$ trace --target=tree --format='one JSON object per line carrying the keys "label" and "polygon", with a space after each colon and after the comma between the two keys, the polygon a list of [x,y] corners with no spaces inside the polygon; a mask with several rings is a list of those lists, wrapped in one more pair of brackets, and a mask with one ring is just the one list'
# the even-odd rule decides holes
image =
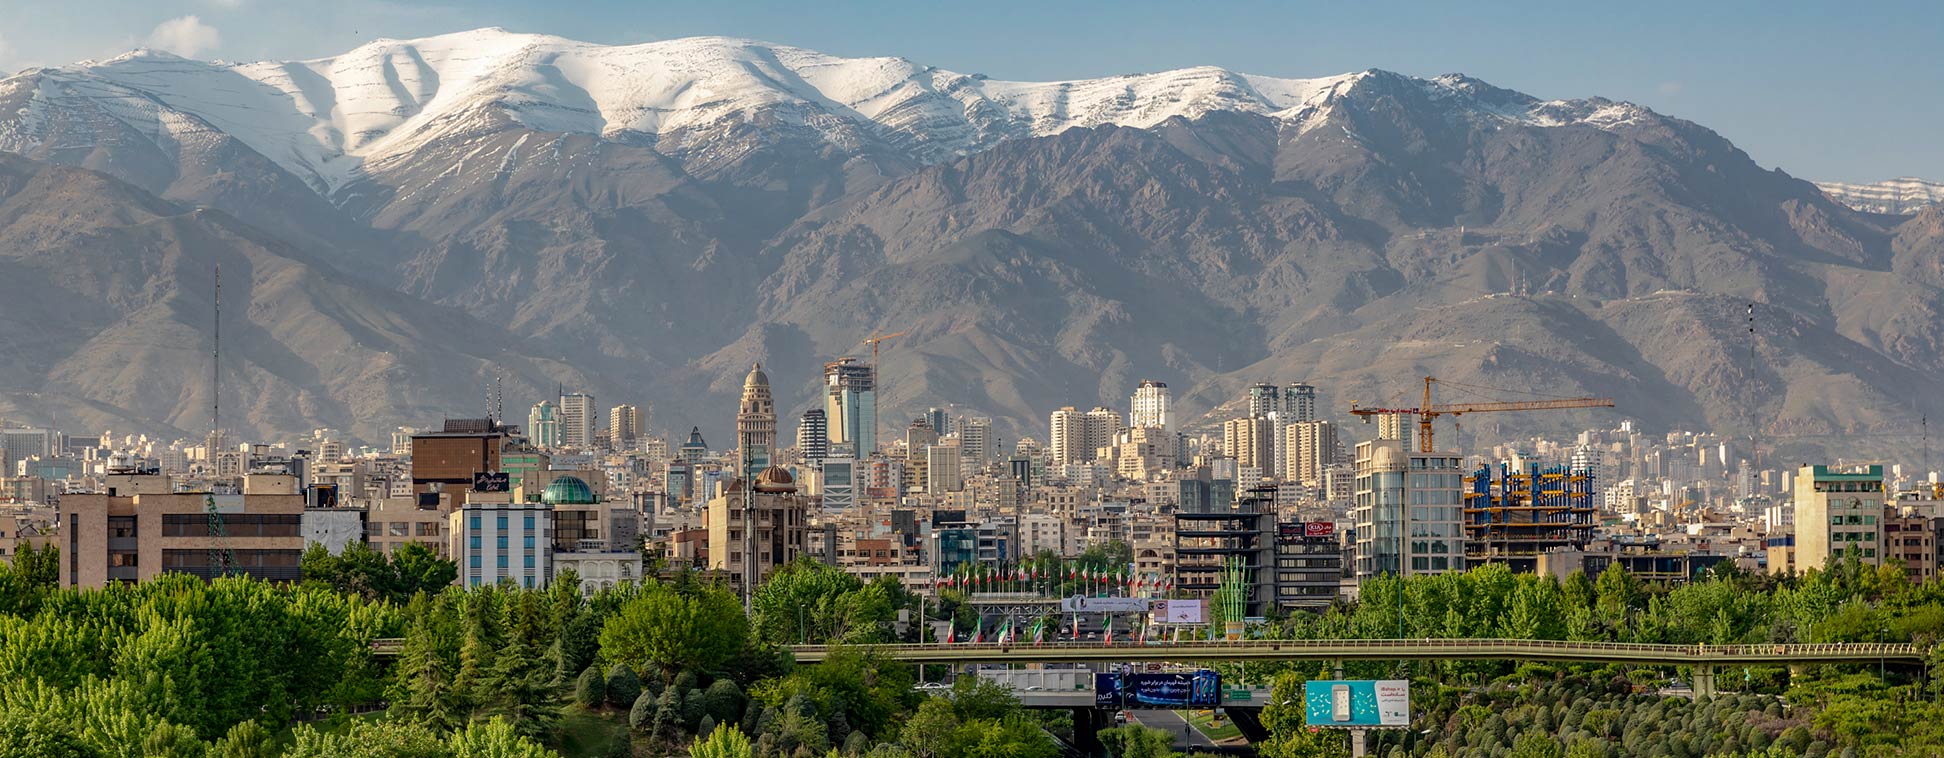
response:
{"label": "tree", "polygon": [[403,603],[419,592],[436,593],[453,584],[459,575],[456,562],[440,557],[428,547],[416,542],[410,542],[394,550],[390,558],[387,586],[389,598],[396,603]]}
{"label": "tree", "polygon": [[951,702],[944,698],[932,697],[925,700],[911,717],[906,720],[899,733],[900,742],[916,758],[936,758],[945,742],[958,728],[959,720]]}
{"label": "tree", "polygon": [[642,692],[636,699],[631,708],[628,717],[628,723],[631,729],[640,732],[648,732],[653,730],[656,711],[657,696],[647,692]]}
{"label": "tree", "polygon": [[13,571],[30,586],[50,589],[57,586],[59,578],[59,561],[60,551],[58,545],[50,544],[37,549],[32,542],[19,542],[12,564]]}
{"label": "tree", "polygon": [[274,758],[277,754],[270,732],[255,721],[244,721],[231,728],[227,735],[215,743],[210,752],[210,758]]}
{"label": "tree", "polygon": [[1112,758],[1172,758],[1177,755],[1172,750],[1173,735],[1169,731],[1132,724],[1098,731],[1098,739]]}
{"label": "tree", "polygon": [[696,740],[689,748],[689,758],[753,758],[752,745],[742,730],[732,725],[715,729],[705,738]]}
{"label": "tree", "polygon": [[717,680],[704,690],[703,699],[704,709],[707,714],[714,717],[716,722],[720,724],[733,722],[744,709],[746,698],[741,689],[732,681],[726,678]]}
{"label": "tree", "polygon": [[652,584],[606,621],[599,636],[603,656],[635,668],[657,663],[679,670],[713,671],[732,656],[746,648],[749,635],[748,624],[739,603],[729,591],[720,587],[698,585],[682,593],[661,584]]}
{"label": "tree", "polygon": [[578,704],[589,709],[599,708],[606,701],[607,687],[607,680],[596,666],[589,665],[576,680],[575,689],[575,699]]}
{"label": "tree", "polygon": [[772,645],[839,642],[852,643],[891,642],[898,600],[888,586],[878,583],[866,583],[843,569],[805,557],[779,568],[759,588],[752,602],[752,624],[758,638]]}
{"label": "tree", "polygon": [[609,669],[607,676],[607,702],[614,707],[631,707],[635,701],[642,693],[641,683],[632,668],[623,663],[617,663]]}
{"label": "tree", "polygon": [[553,754],[541,745],[522,736],[513,725],[499,718],[494,718],[485,722],[474,722],[449,737],[448,744],[452,758],[552,758]]}

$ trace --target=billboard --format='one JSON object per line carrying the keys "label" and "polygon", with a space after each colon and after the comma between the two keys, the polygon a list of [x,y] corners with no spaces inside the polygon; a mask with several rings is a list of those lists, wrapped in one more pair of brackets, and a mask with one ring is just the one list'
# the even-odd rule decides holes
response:
{"label": "billboard", "polygon": [[1197,624],[1206,623],[1206,599],[1191,599],[1189,600],[1152,600],[1149,612],[1157,622],[1169,624]]}
{"label": "billboard", "polygon": [[1089,597],[1077,596],[1062,599],[1061,612],[1072,613],[1142,613],[1149,612],[1151,600],[1143,598],[1108,597]]}
{"label": "billboard", "polygon": [[1278,543],[1283,544],[1290,544],[1301,541],[1312,540],[1322,540],[1334,538],[1336,533],[1336,523],[1329,521],[1311,521],[1309,522],[1286,522],[1278,524]]}
{"label": "billboard", "polygon": [[478,472],[473,475],[472,489],[474,492],[489,493],[510,492],[510,475],[503,472]]}
{"label": "billboard", "polygon": [[1305,682],[1306,724],[1313,727],[1405,727],[1410,724],[1409,680],[1354,680],[1342,681],[1320,680]]}
{"label": "billboard", "polygon": [[1208,670],[1202,670],[1190,673],[1097,673],[1095,677],[1096,706],[1104,708],[1177,708],[1189,707],[1212,708],[1220,705],[1220,682],[1218,673]]}

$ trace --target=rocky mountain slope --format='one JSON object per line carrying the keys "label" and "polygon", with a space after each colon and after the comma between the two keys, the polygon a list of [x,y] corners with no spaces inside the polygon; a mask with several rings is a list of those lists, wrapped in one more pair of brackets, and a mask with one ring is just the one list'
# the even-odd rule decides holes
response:
{"label": "rocky mountain slope", "polygon": [[[1073,82],[1007,83],[894,58],[850,59],[740,40],[699,38],[617,48],[486,29],[414,41],[379,41],[329,60],[225,65],[143,53],[0,79],[0,150],[107,173],[205,219],[218,212],[378,308],[432,308],[470,320],[446,345],[472,361],[508,350],[538,382],[573,369],[607,401],[655,401],[659,420],[724,434],[747,362],[763,360],[787,411],[815,402],[818,367],[876,330],[913,332],[884,350],[885,423],[943,403],[999,417],[1007,438],[1042,433],[1046,413],[1060,405],[1120,404],[1140,378],[1168,380],[1191,417],[1232,400],[1250,381],[1313,382],[1333,409],[1398,395],[1425,373],[1509,392],[1614,395],[1619,411],[1500,419],[1501,436],[1636,417],[1647,425],[1775,435],[1894,429],[1937,409],[1943,238],[1935,212],[1905,218],[1855,213],[1812,185],[1760,167],[1721,136],[1688,122],[1609,100],[1543,101],[1457,75],[1424,80],[1376,70],[1312,80],[1273,79],[1206,68]],[[277,388],[320,398],[298,410],[249,416],[264,431],[331,425],[369,430],[465,411],[476,391],[478,368],[447,373],[426,355],[422,405],[352,404],[375,395],[369,374],[332,365]],[[82,416],[180,421],[190,402],[102,391]],[[4,387],[36,392],[59,374],[22,369]],[[144,358],[123,369],[133,382],[160,363]],[[14,241],[20,258],[48,257],[33,241]],[[106,327],[77,326],[65,346]],[[192,371],[168,379],[193,388]]]}

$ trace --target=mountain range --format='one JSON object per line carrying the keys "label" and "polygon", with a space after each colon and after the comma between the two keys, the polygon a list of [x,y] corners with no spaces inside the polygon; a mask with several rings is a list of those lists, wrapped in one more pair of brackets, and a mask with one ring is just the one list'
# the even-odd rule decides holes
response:
{"label": "mountain range", "polygon": [[416,40],[380,40],[327,60],[230,64],[146,51],[0,79],[0,183],[0,291],[7,291],[0,414],[18,420],[189,431],[208,426],[209,266],[225,270],[224,425],[264,436],[328,426],[374,441],[394,426],[478,413],[496,375],[520,406],[568,385],[610,402],[654,403],[653,423],[727,436],[743,372],[761,360],[787,413],[818,403],[820,367],[876,332],[910,332],[883,345],[881,372],[886,433],[929,405],[994,416],[1007,439],[1044,433],[1046,414],[1061,405],[1122,407],[1140,379],[1168,381],[1187,420],[1219,418],[1251,382],[1312,382],[1335,416],[1351,403],[1403,402],[1424,374],[1445,380],[1446,400],[1589,394],[1616,398],[1617,410],[1468,419],[1467,444],[1634,419],[1650,430],[1702,429],[1810,448],[1879,442],[1943,408],[1944,207],[1907,214],[1860,212],[1746,154],[1708,128],[1622,101],[1538,99],[1460,75],[1418,78],[1378,70],[1314,79],[1278,79],[1207,68],[1053,83],[1006,82],[894,58],[847,58],[739,39],[699,38],[617,47],[487,29]]}

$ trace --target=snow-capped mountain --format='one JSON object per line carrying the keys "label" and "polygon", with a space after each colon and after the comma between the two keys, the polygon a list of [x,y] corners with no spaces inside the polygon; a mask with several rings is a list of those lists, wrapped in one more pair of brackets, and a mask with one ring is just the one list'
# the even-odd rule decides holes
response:
{"label": "snow-capped mountain", "polygon": [[1915,213],[1933,205],[1944,203],[1944,183],[1909,177],[1878,182],[1866,183],[1820,182],[1816,185],[1832,198],[1850,207],[1867,212],[1899,215]]}
{"label": "snow-capped mountain", "polygon": [[[1280,79],[1205,68],[1062,82],[1005,82],[893,58],[841,58],[797,48],[715,37],[607,47],[489,29],[407,41],[378,41],[329,59],[229,64],[143,52],[0,78],[0,154],[0,203],[0,300],[10,308],[0,344],[31,345],[36,358],[0,372],[0,413],[20,420],[193,425],[206,404],[194,393],[205,299],[199,269],[216,258],[258,288],[237,355],[264,400],[236,418],[264,433],[334,426],[369,440],[467,408],[493,372],[508,367],[529,396],[559,383],[669,410],[668,425],[720,430],[751,360],[771,367],[780,410],[818,402],[818,368],[874,332],[909,332],[879,365],[884,418],[948,403],[991,415],[1009,437],[1037,434],[1052,408],[1117,403],[1143,378],[1176,385],[1182,419],[1230,401],[1255,380],[1311,381],[1332,401],[1386,396],[1426,372],[1479,386],[1616,397],[1624,413],[1654,427],[1791,432],[1873,429],[1944,411],[1944,208],[1904,218],[1855,213],[1807,183],[1759,166],[1724,137],[1700,125],[1609,99],[1541,100],[1460,75],[1418,78],[1377,70],[1313,79]],[[1533,426],[1610,422],[1584,417],[1530,419]],[[1749,302],[1762,304],[1759,334],[1746,332]]]}
{"label": "snow-capped mountain", "polygon": [[670,155],[718,148],[710,129],[762,122],[810,130],[840,150],[858,151],[871,142],[889,146],[924,164],[980,151],[1004,140],[1109,124],[1146,128],[1169,120],[1226,111],[1269,115],[1304,129],[1347,93],[1372,80],[1419,88],[1476,116],[1543,126],[1626,124],[1644,111],[1634,105],[1601,101],[1542,101],[1455,75],[1422,80],[1375,70],[1313,79],[1286,79],[1236,73],[1211,67],[1062,82],[1009,82],[944,70],[896,57],[840,58],[805,49],[723,37],[701,37],[625,46],[607,46],[491,28],[420,39],[375,41],[336,57],[294,62],[219,63],[142,50],[108,60],[23,72],[0,84],[0,149],[30,155],[82,150],[98,130],[75,127],[106,118],[162,145],[206,140],[210,129],[236,139],[326,196],[438,139],[484,135],[511,122],[539,132],[596,135],[618,141],[649,139]]}

